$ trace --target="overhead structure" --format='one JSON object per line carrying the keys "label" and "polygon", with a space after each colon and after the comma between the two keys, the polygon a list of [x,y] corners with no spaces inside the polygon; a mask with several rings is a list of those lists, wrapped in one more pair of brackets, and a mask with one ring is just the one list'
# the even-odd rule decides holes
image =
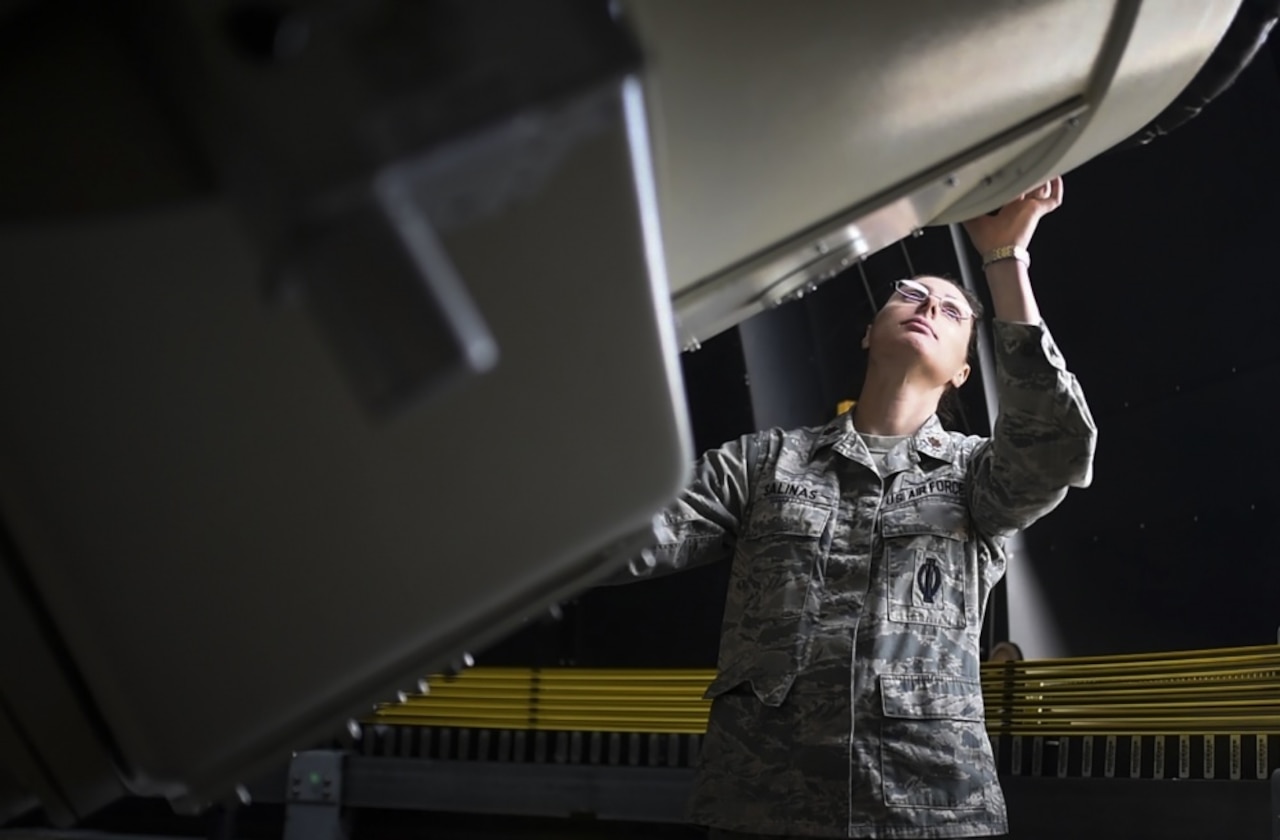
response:
{"label": "overhead structure", "polygon": [[1081,164],[1142,129],[1188,86],[1226,33],[1240,5],[1239,0],[1095,3],[1067,1],[966,4],[932,0],[905,5],[822,2],[788,5],[763,0],[668,3],[633,0],[624,5],[648,53],[645,85],[668,271],[682,341],[690,347],[766,308],[801,296],[822,280],[928,224],[960,221],[999,206],[1022,192]]}
{"label": "overhead structure", "polygon": [[1170,104],[1214,49],[1237,9],[1233,0],[1061,0],[893,4],[564,0],[265,4],[196,0],[66,5],[51,1],[6,6],[7,87],[25,107],[5,124],[0,249],[6,279],[0,343],[0,821],[37,801],[59,822],[72,823],[129,791],[197,810],[297,749],[607,574],[635,552],[648,517],[679,491],[691,454],[677,353],[924,226],[977,214],[1121,141]]}

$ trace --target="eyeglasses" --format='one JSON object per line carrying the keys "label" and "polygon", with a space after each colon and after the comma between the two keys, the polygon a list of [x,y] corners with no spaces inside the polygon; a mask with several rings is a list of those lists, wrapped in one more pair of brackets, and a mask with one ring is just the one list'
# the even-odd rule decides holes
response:
{"label": "eyeglasses", "polygon": [[916,281],[908,279],[902,279],[895,282],[894,288],[897,295],[904,300],[917,305],[923,303],[931,297],[939,301],[939,309],[945,317],[957,323],[962,323],[966,320],[976,317],[974,312],[965,304],[952,298],[945,298],[935,294],[926,286]]}

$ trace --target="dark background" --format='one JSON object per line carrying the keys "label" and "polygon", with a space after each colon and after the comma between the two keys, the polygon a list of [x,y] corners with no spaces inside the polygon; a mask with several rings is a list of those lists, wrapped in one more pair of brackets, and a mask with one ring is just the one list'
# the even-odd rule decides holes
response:
{"label": "dark background", "polygon": [[[1280,50],[1274,39],[1243,75],[1197,118],[1147,146],[1105,154],[1066,176],[1065,205],[1042,222],[1033,244],[1035,286],[1044,316],[1086,394],[1100,431],[1093,487],[1072,492],[1059,510],[1027,531],[1025,551],[1014,560],[1035,578],[1046,602],[1045,621],[1060,641],[1062,656],[1259,644],[1275,641],[1280,618],[1280,435],[1271,410],[1280,380],[1280,272],[1273,252],[1280,243]],[[803,300],[759,316],[682,356],[697,449],[701,450],[756,428],[824,423],[839,400],[857,396],[863,363],[858,343],[871,312],[861,273],[855,267]],[[480,657],[482,663],[713,667],[728,569],[724,564],[650,582],[589,592],[566,606],[564,621],[531,627]],[[949,230],[938,228],[874,255],[864,266],[868,287],[881,303],[891,280],[913,271],[959,275]],[[953,427],[978,434],[988,431],[979,379],[966,385],[963,415]],[[1006,628],[1002,597],[994,597],[990,617],[1017,642],[1018,627]]]}

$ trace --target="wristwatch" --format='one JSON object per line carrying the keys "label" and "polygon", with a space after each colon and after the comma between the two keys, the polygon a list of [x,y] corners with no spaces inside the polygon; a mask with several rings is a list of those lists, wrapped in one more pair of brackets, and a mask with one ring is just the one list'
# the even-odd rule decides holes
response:
{"label": "wristwatch", "polygon": [[984,269],[993,263],[1008,259],[1013,259],[1023,263],[1029,270],[1031,262],[1031,258],[1028,249],[1019,245],[1008,245],[992,249],[983,255],[982,264]]}

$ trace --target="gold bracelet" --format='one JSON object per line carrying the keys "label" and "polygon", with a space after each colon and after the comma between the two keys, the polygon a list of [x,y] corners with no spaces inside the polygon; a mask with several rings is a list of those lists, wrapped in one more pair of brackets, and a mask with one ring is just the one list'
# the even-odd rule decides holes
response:
{"label": "gold bracelet", "polygon": [[982,265],[984,269],[996,262],[1009,259],[1013,259],[1023,263],[1029,270],[1031,262],[1031,258],[1027,249],[1018,245],[1008,245],[995,248],[983,255]]}

